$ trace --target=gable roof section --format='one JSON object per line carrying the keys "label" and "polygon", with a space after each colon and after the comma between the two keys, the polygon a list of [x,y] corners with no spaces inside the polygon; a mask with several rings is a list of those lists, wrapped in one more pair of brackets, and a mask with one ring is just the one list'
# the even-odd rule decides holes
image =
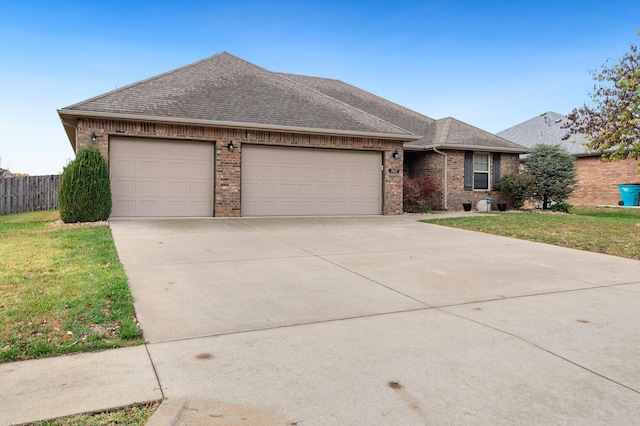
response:
{"label": "gable roof section", "polygon": [[562,128],[566,121],[566,116],[553,112],[549,111],[498,133],[499,136],[530,148],[539,143],[558,145],[564,146],[570,154],[577,156],[585,156],[590,155],[587,151],[583,144],[586,140],[583,135],[574,135],[568,140],[561,139],[566,135],[567,130]]}
{"label": "gable roof section", "polygon": [[288,131],[375,137],[400,140],[414,140],[418,137],[389,122],[276,74],[224,52],[186,66],[124,87],[64,108],[58,111],[64,122],[83,116],[161,121]]}
{"label": "gable roof section", "polygon": [[419,141],[404,143],[405,149],[413,150],[428,149],[451,149],[502,152],[523,153],[528,150],[523,146],[473,126],[451,117],[436,120],[434,133],[432,138],[423,144]]}

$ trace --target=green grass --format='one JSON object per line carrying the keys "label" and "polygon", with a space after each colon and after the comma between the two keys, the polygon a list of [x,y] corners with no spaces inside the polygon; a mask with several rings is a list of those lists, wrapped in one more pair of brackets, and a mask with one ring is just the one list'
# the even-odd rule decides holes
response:
{"label": "green grass", "polygon": [[160,401],[143,404],[136,404],[116,410],[93,414],[83,414],[33,423],[24,426],[97,426],[120,425],[144,425],[156,410],[160,403]]}
{"label": "green grass", "polygon": [[47,211],[4,216],[0,216],[0,323],[0,362],[6,362],[137,345],[143,342],[135,317],[133,305],[126,276],[117,255],[109,226],[83,226],[61,225],[57,223],[58,212]]}
{"label": "green grass", "polygon": [[572,214],[561,214],[534,212],[495,212],[469,217],[429,220],[424,222],[527,240],[551,244],[588,251],[603,253],[634,259],[640,259],[640,227],[636,226],[640,221],[640,209],[575,207]]}

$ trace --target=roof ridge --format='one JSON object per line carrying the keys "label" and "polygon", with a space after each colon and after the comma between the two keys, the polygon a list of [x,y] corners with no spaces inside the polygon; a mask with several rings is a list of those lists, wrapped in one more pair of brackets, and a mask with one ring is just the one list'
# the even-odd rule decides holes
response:
{"label": "roof ridge", "polygon": [[508,142],[513,142],[495,133],[493,133],[483,129],[476,126],[460,120],[453,117],[447,117],[447,118],[459,123],[461,123],[465,125],[473,128],[485,133],[490,134],[504,140]]}
{"label": "roof ridge", "polygon": [[439,136],[438,140],[435,144],[442,144],[440,145],[446,144],[448,137],[450,131],[451,123],[453,119],[452,117],[445,117],[445,118],[437,120],[436,119],[436,124],[439,122],[443,122],[443,128],[442,132]]}
{"label": "roof ridge", "polygon": [[[318,94],[333,100],[344,105],[348,107],[359,111],[363,113],[380,121],[390,125],[396,128],[409,135],[414,135],[414,133],[400,127],[395,124],[390,122],[370,113],[333,97],[313,88],[291,79],[283,75],[284,73],[271,72],[275,75],[288,81],[301,86]],[[334,81],[340,81],[339,79]],[[289,74],[292,75],[297,75],[295,74]]]}
{"label": "roof ridge", "polygon": [[81,101],[63,108],[64,109],[72,109],[89,102],[94,101],[137,86],[183,70],[200,64],[222,55],[228,55],[241,60],[241,59],[225,51],[214,54],[208,57],[188,64],[165,72],[145,79],[134,82],[107,92]]}
{"label": "roof ridge", "polygon": [[564,114],[557,113],[553,111],[547,111],[545,112],[530,118],[524,121],[509,127],[496,133],[496,134],[503,133],[507,132],[514,128],[518,127],[526,123],[528,123],[538,119],[548,114],[553,114],[558,116],[563,117],[563,121],[567,116]]}
{"label": "roof ridge", "polygon": [[339,82],[349,86],[365,93],[368,95],[394,105],[399,108],[421,116],[434,122],[437,121],[433,118],[425,115],[417,111],[411,109],[405,106],[399,104],[395,102],[377,95],[354,85],[339,79],[303,75],[303,74],[286,73],[282,73],[278,72],[277,74],[285,74],[295,76],[299,76],[307,78]]}

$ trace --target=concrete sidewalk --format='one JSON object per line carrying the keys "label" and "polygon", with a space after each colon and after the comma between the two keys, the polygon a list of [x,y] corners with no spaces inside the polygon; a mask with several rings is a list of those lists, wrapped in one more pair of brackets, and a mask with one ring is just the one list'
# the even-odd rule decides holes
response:
{"label": "concrete sidewalk", "polygon": [[60,417],[85,412],[96,412],[137,403],[142,403],[162,399],[162,394],[145,345],[96,353],[80,354],[35,360],[0,364],[0,425],[10,425]]}
{"label": "concrete sidewalk", "polygon": [[420,216],[393,217],[188,220],[116,220],[110,225],[129,279],[147,346],[10,364],[0,364],[0,424],[10,424],[167,398],[148,424],[346,424],[637,424],[640,412],[640,262],[415,222]]}

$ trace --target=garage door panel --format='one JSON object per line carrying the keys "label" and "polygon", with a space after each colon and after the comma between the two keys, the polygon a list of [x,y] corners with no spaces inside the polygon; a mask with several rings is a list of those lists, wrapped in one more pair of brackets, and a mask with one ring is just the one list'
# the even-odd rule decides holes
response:
{"label": "garage door panel", "polygon": [[324,149],[289,148],[245,145],[242,150],[241,210],[243,216],[376,214],[381,214],[382,183],[381,170],[382,155],[377,152],[349,151]]}
{"label": "garage door panel", "polygon": [[133,187],[135,191],[136,186],[139,188],[139,194],[155,194],[159,193],[158,182],[156,181],[140,181],[135,185]]}
{"label": "garage door panel", "polygon": [[115,138],[110,141],[110,166],[113,206],[112,216],[213,216],[213,145],[206,143],[175,141],[167,141],[121,138]]}

